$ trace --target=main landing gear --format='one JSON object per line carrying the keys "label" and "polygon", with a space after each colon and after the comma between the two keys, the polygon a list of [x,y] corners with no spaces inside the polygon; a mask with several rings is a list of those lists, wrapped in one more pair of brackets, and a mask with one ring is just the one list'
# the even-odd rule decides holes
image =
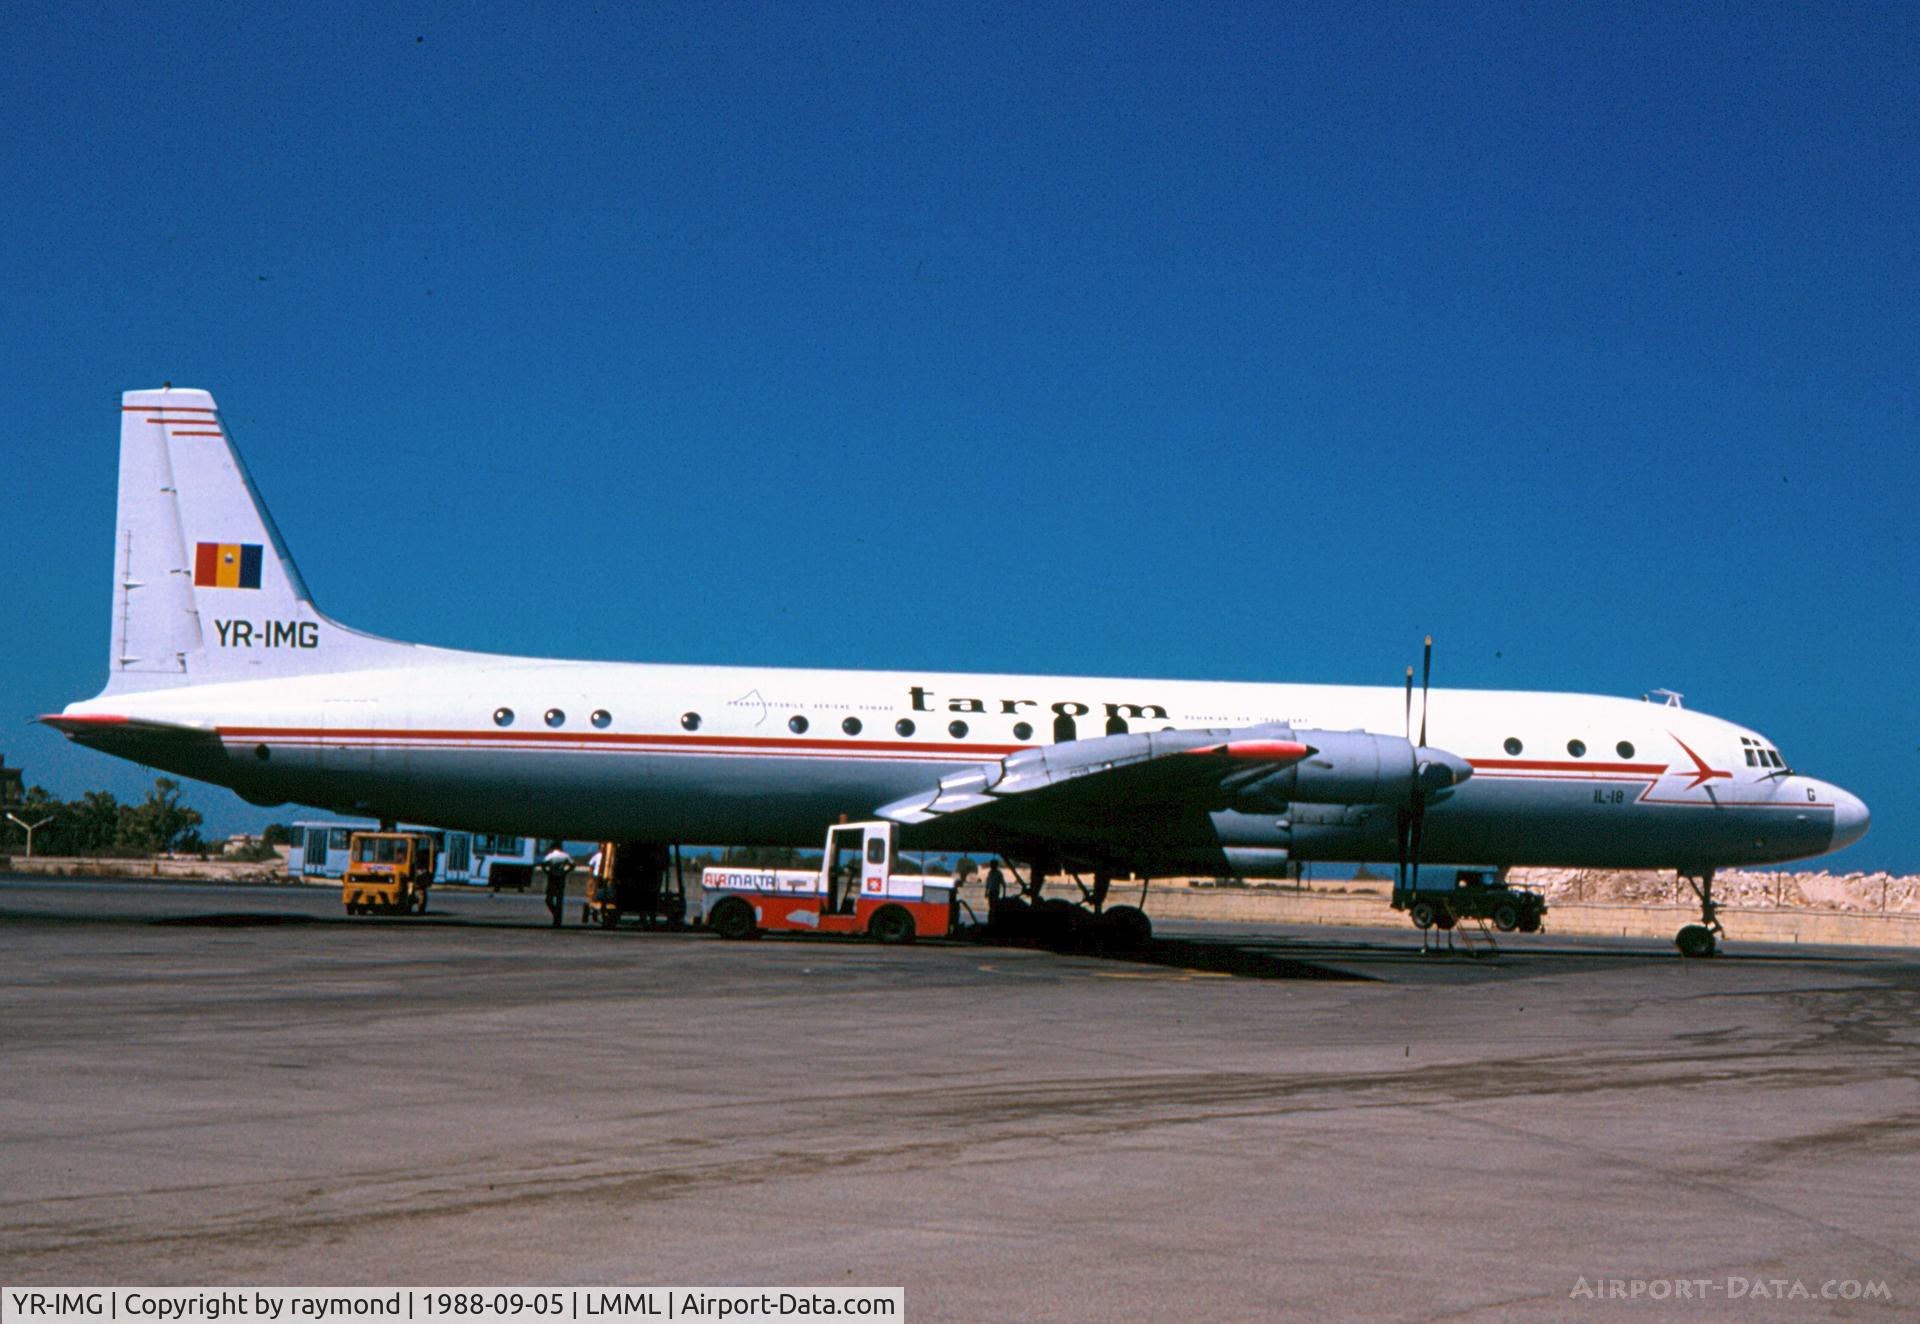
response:
{"label": "main landing gear", "polygon": [[1693,890],[1701,905],[1701,922],[1681,927],[1675,938],[1676,947],[1684,957],[1692,958],[1712,956],[1718,952],[1718,940],[1724,936],[1724,930],[1717,917],[1717,907],[1712,893],[1713,869],[1705,869],[1694,875],[1682,871],[1681,876]]}

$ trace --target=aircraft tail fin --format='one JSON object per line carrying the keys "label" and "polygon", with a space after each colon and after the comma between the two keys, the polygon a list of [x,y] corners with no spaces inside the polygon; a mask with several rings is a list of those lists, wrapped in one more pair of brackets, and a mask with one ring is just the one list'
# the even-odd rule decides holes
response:
{"label": "aircraft tail fin", "polygon": [[213,397],[206,391],[172,388],[128,392],[123,395],[110,674],[106,693],[399,664],[415,647],[370,636],[339,625],[318,610],[231,438]]}

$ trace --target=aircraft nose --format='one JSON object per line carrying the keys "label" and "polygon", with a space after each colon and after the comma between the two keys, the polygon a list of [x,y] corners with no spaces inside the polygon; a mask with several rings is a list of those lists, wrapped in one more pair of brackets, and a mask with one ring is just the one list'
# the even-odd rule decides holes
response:
{"label": "aircraft nose", "polygon": [[1834,802],[1834,818],[1829,850],[1838,850],[1860,839],[1868,830],[1871,820],[1870,810],[1860,798],[1837,787],[1832,787]]}

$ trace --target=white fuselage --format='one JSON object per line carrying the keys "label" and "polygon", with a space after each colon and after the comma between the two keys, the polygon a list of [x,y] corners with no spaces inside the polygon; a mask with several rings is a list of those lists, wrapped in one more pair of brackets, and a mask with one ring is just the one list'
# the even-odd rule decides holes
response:
{"label": "white fuselage", "polygon": [[[427,651],[418,664],[107,695],[69,707],[63,716],[115,715],[218,733],[185,753],[166,743],[140,752],[142,760],[229,786],[258,803],[297,801],[340,811],[477,829],[585,839],[814,845],[824,826],[926,788],[945,773],[1035,745],[1126,730],[1233,729],[1264,723],[1400,734],[1408,720],[1399,688],[565,662]],[[1771,747],[1757,733],[1702,713],[1654,702],[1551,692],[1440,690],[1413,700],[1412,726],[1473,765],[1474,775],[1428,810],[1423,856],[1431,862],[1697,868],[1799,859],[1843,845],[1865,829],[1866,808],[1844,790],[1761,762],[1752,751]],[[1235,867],[1258,874],[1289,860],[1380,860],[1394,857],[1394,814],[1371,805],[1298,805],[1274,814],[1214,812],[1198,838],[1189,824],[1173,840],[1131,823],[1143,873]],[[960,823],[928,823],[913,840],[926,848],[991,849],[997,844]],[[109,727],[87,742],[114,749]]]}

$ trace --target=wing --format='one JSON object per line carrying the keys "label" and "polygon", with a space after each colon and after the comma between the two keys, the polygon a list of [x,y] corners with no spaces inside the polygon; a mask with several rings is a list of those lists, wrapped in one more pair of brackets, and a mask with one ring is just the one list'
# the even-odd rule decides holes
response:
{"label": "wing", "polygon": [[989,834],[1056,839],[1088,836],[1103,840],[1128,837],[1130,821],[1149,823],[1155,835],[1164,838],[1172,820],[1195,820],[1228,806],[1240,792],[1315,754],[1315,747],[1294,738],[1290,728],[1276,725],[1229,730],[1179,730],[1109,736],[1025,749],[1003,760],[950,773],[931,789],[880,807],[877,815],[913,828],[938,823],[972,836]]}

